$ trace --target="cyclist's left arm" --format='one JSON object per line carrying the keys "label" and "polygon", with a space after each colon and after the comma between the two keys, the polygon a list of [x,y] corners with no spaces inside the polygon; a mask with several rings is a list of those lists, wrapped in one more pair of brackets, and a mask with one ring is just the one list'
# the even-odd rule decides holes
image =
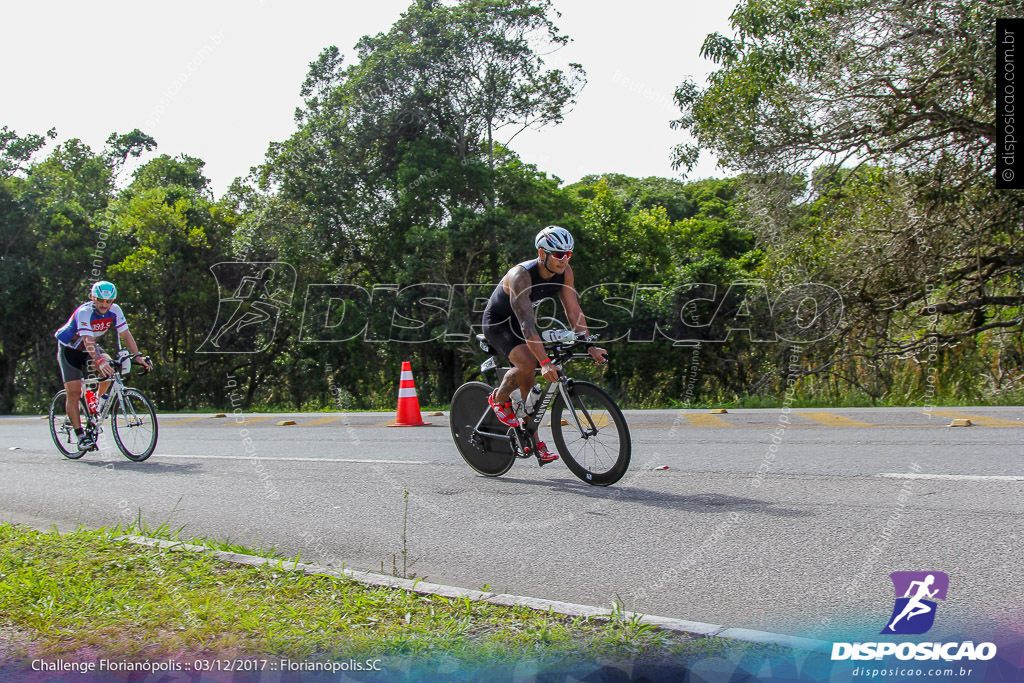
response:
{"label": "cyclist's left arm", "polygon": [[[133,354],[141,353],[130,331],[126,329],[119,335],[122,342],[127,349]],[[141,363],[147,370],[151,369],[149,364],[142,356],[136,358],[136,362]]]}
{"label": "cyclist's left arm", "polygon": [[[574,275],[571,267],[567,267],[565,274],[565,281],[560,296],[561,301],[569,323],[574,331],[589,335],[586,319],[578,300],[578,295],[575,288]],[[600,364],[607,362],[607,350],[592,345],[588,347],[588,351],[594,361]]]}
{"label": "cyclist's left arm", "polygon": [[[133,354],[141,353],[131,333],[125,316],[122,309],[117,304],[113,304],[111,310],[115,316],[115,325],[116,331],[123,345]],[[151,365],[140,356],[136,359],[147,371],[151,369]]]}

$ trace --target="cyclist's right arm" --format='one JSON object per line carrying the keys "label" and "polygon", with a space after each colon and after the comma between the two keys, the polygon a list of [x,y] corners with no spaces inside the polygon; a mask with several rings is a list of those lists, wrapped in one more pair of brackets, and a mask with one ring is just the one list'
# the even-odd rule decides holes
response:
{"label": "cyclist's right arm", "polygon": [[114,370],[110,364],[106,356],[100,352],[93,335],[90,330],[90,334],[81,334],[82,338],[83,346],[94,362],[96,368],[100,375],[104,377],[108,377],[114,374]]}
{"label": "cyclist's right arm", "polygon": [[506,276],[507,288],[510,297],[511,307],[519,322],[526,342],[530,350],[541,365],[542,376],[549,382],[555,382],[558,378],[558,372],[556,366],[551,362],[537,328],[533,305],[529,295],[532,284],[529,273],[524,268],[516,267]]}

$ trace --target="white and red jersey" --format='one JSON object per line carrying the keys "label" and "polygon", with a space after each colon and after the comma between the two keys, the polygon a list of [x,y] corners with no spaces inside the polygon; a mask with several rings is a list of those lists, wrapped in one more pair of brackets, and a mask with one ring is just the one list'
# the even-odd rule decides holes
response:
{"label": "white and red jersey", "polygon": [[98,337],[114,326],[118,335],[128,330],[128,324],[121,308],[116,304],[112,304],[106,314],[100,314],[96,309],[92,301],[83,304],[75,310],[65,325],[55,332],[54,336],[61,344],[77,350],[82,347],[84,337]]}

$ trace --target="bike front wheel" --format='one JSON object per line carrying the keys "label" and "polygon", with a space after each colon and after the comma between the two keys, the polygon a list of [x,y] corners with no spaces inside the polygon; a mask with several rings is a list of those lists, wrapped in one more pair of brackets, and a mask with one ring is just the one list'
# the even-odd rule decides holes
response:
{"label": "bike front wheel", "polygon": [[[501,424],[488,405],[487,398],[493,388],[482,382],[470,382],[461,386],[452,398],[450,413],[450,422],[453,438],[460,453],[469,466],[482,475],[494,477],[504,474],[511,468],[515,460],[509,440],[482,434],[480,432],[505,435],[508,428]],[[475,425],[484,417],[478,431]]]}
{"label": "bike front wheel", "polygon": [[130,460],[137,462],[145,461],[154,451],[158,436],[158,426],[155,411],[149,399],[141,392],[129,387],[117,398],[112,410],[111,418],[114,440],[124,456]]}
{"label": "bike front wheel", "polygon": [[[49,425],[51,437],[58,450],[66,457],[70,459],[79,459],[87,452],[78,448],[78,438],[66,413],[66,390],[60,390],[52,400],[49,411]],[[84,400],[79,401],[80,417],[83,421],[87,419],[87,407]]]}
{"label": "bike front wheel", "polygon": [[551,426],[554,442],[567,467],[579,478],[589,484],[599,486],[608,486],[620,480],[627,470],[631,454],[631,440],[624,416],[610,395],[599,387],[588,382],[574,381],[567,391],[572,407],[567,407],[560,391],[553,403],[551,411]]}

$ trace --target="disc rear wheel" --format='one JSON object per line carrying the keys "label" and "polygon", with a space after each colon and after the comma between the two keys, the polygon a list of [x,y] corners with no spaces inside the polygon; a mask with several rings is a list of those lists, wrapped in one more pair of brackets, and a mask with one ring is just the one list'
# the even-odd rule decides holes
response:
{"label": "disc rear wheel", "polygon": [[450,422],[453,438],[460,453],[470,467],[482,475],[494,477],[504,474],[511,468],[515,460],[509,440],[480,434],[473,429],[484,415],[479,431],[505,435],[508,430],[497,418],[489,408],[487,398],[493,388],[482,382],[469,382],[458,389],[452,399],[450,414]]}

